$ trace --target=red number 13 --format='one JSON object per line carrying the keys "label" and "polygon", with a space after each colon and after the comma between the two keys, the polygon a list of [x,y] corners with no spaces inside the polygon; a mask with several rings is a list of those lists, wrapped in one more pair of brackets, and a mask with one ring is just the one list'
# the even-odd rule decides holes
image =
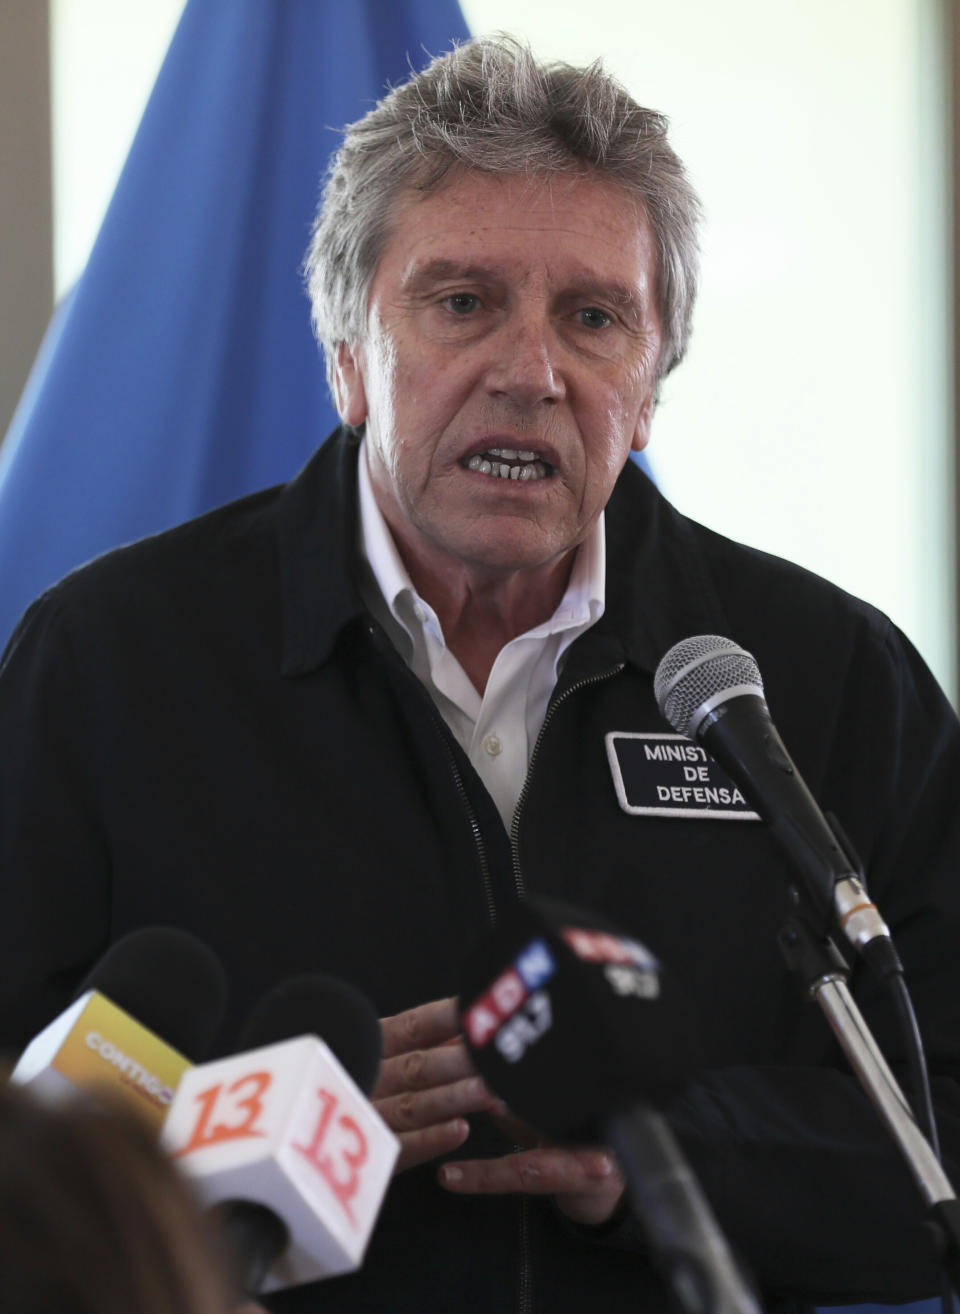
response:
{"label": "red number 13", "polygon": [[346,1146],[341,1147],[338,1157],[347,1168],[343,1176],[337,1175],[335,1162],[331,1155],[322,1151],[330,1131],[338,1101],[336,1096],[321,1088],[317,1091],[323,1108],[309,1143],[305,1145],[294,1143],[293,1148],[303,1155],[325,1180],[352,1224],[356,1227],[356,1220],[350,1204],[359,1187],[359,1170],[368,1158],[368,1144],[364,1134],[353,1118],[345,1114],[336,1119],[336,1125],[348,1138]]}

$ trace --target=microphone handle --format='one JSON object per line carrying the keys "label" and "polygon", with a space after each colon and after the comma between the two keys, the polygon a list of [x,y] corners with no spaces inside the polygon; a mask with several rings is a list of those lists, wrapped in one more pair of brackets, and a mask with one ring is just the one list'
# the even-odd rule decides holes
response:
{"label": "microphone handle", "polygon": [[663,1272],[678,1309],[685,1314],[763,1314],[758,1301],[740,1273],[722,1231],[666,1120],[650,1106],[640,1105],[629,1110],[607,1115],[602,1126],[604,1138],[614,1151],[626,1178],[633,1207],[650,1243],[654,1260]]}
{"label": "microphone handle", "polygon": [[273,1263],[287,1247],[290,1237],[286,1225],[276,1212],[265,1205],[249,1200],[238,1199],[219,1202],[211,1211],[225,1239],[227,1254],[242,1290],[249,1295],[256,1295],[260,1290]]}
{"label": "microphone handle", "polygon": [[834,893],[837,883],[858,874],[835,836],[784,745],[762,698],[754,695],[741,695],[715,706],[697,726],[696,739],[728,773],[769,826],[772,835],[802,881],[802,890],[808,895],[822,931],[830,930],[834,920]]}

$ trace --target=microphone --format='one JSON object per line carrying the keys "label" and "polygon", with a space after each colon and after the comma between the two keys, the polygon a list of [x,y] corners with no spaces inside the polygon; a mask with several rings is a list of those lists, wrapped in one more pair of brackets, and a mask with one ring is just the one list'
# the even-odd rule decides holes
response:
{"label": "microphone", "polygon": [[460,1011],[465,1040],[479,1074],[516,1115],[555,1140],[607,1144],[614,1150],[628,1183],[629,1196],[679,1308],[692,1314],[760,1314],[759,1305],[741,1276],[707,1202],[666,1121],[655,1108],[682,1090],[695,1066],[699,1047],[684,999],[649,950],[598,915],[539,897],[512,906],[465,963]]}
{"label": "microphone", "polygon": [[243,1289],[254,1295],[356,1270],[361,1265],[399,1150],[399,1143],[366,1097],[376,1081],[381,1055],[381,1031],[372,1006],[360,992],[335,978],[317,975],[290,979],[266,994],[240,1033],[244,1052],[196,1067],[182,1080],[162,1133],[162,1144],[192,1180],[202,1200],[215,1211],[236,1257]]}
{"label": "microphone", "polygon": [[95,1094],[98,1088],[108,1089],[141,1114],[159,1131],[183,1073],[209,1050],[224,1015],[227,993],[225,972],[213,952],[193,935],[175,928],[158,926],[133,931],[113,944],[83,982],[72,1004],[29,1043],[10,1076],[11,1082],[28,1087],[40,1099],[56,1102],[79,1089]]}
{"label": "microphone", "polygon": [[853,946],[868,955],[883,974],[901,970],[886,924],[867,894],[859,864],[835,823],[828,823],[788,753],[772,721],[758,666],[753,656],[725,637],[704,634],[678,642],[663,656],[655,674],[654,693],[662,715],[678,733],[699,742],[727,772],[763,818],[802,883],[820,932],[825,935],[836,923]]}

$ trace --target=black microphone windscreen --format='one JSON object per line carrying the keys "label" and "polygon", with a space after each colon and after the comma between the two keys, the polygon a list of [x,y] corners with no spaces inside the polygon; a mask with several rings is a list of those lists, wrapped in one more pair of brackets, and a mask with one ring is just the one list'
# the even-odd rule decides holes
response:
{"label": "black microphone windscreen", "polygon": [[313,974],[287,979],[268,991],[250,1013],[240,1033],[237,1046],[241,1050],[251,1049],[310,1034],[317,1036],[325,1042],[364,1094],[369,1095],[377,1079],[382,1051],[381,1026],[372,1005],[363,993],[348,983],[328,975]]}
{"label": "black microphone windscreen", "polygon": [[460,1007],[465,1039],[477,1069],[494,1092],[520,1117],[539,1130],[560,1139],[595,1140],[601,1119],[642,1099],[660,1105],[683,1088],[700,1056],[695,1028],[676,982],[661,972],[659,962],[639,943],[598,914],[539,897],[512,906],[500,915],[496,929],[478,946],[465,965]]}
{"label": "black microphone windscreen", "polygon": [[172,1047],[195,1062],[206,1058],[222,1021],[227,1002],[227,981],[224,969],[214,952],[195,936],[176,927],[155,926],[134,930],[114,943],[92,969],[77,991],[77,996],[88,990],[97,990]]}

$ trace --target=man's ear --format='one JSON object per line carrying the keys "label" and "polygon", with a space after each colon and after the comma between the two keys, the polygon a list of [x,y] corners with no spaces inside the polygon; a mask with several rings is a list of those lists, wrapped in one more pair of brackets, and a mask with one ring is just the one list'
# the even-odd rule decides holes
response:
{"label": "man's ear", "polygon": [[632,450],[639,453],[647,446],[650,435],[650,429],[656,402],[656,389],[652,388],[644,402],[638,416],[631,444]]}
{"label": "man's ear", "polygon": [[342,341],[336,346],[336,362],[334,382],[335,397],[338,411],[345,424],[358,428],[364,423],[367,417],[367,402],[361,366],[358,359],[359,353],[357,348]]}

